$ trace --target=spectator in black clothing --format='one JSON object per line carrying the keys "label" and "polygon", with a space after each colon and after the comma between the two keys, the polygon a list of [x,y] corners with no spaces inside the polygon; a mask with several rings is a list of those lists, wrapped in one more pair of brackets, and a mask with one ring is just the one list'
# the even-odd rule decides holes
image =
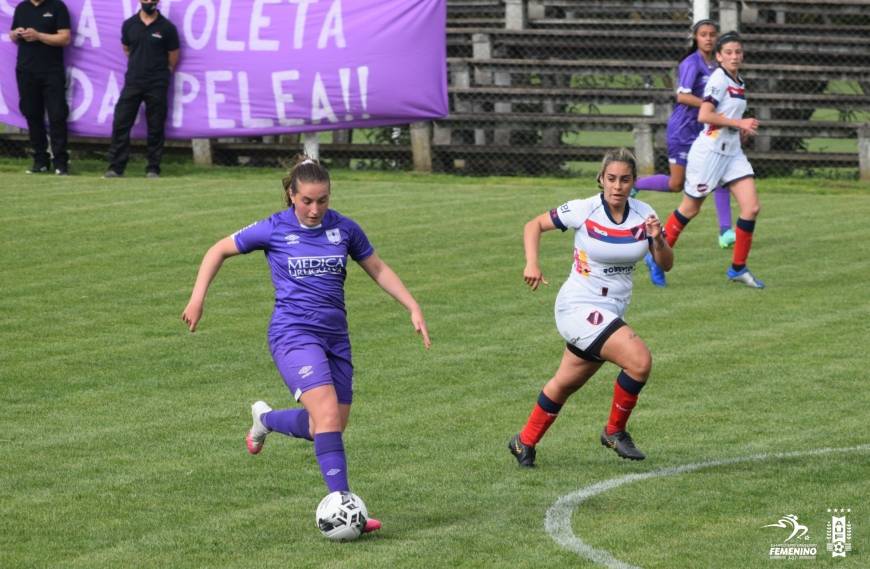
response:
{"label": "spectator in black clothing", "polygon": [[44,115],[48,114],[49,130],[55,173],[62,176],[68,174],[67,128],[68,106],[65,95],[66,83],[63,59],[63,49],[71,40],[69,11],[61,0],[24,0],[15,7],[9,38],[18,45],[16,76],[19,93],[19,108],[27,122],[30,141],[33,151],[33,164],[27,173],[44,173],[49,171],[50,161]]}
{"label": "spectator in black clothing", "polygon": [[165,139],[165,123],[168,112],[168,91],[171,75],[179,60],[179,37],[176,27],[157,10],[158,0],[140,0],[140,11],[122,23],[122,45],[128,60],[125,83],[114,111],[112,139],[108,154],[109,168],[104,174],[104,178],[113,178],[122,176],[129,160],[130,132],[141,104],[144,102],[147,125],[147,156],[146,177],[158,178]]}

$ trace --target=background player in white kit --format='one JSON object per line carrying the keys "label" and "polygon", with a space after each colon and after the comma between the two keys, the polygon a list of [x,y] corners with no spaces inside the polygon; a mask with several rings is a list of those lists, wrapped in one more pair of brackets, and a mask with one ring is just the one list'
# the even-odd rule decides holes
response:
{"label": "background player in white kit", "polygon": [[756,218],[761,210],[754,179],[754,172],[741,147],[742,139],[757,134],[759,123],[755,118],[742,118],[746,107],[745,85],[739,72],[744,56],[742,42],[737,32],[729,32],[719,37],[716,46],[716,56],[720,66],[708,80],[698,118],[706,126],[689,151],[683,199],[680,205],[669,217],[665,225],[667,243],[673,247],[687,223],[698,214],[705,199],[717,185],[727,186],[738,201],[740,213],[736,225],[736,237],[731,266],[727,271],[728,280],[756,288],[763,288],[764,284],[749,271],[746,264],[751,247]]}
{"label": "background player in white kit", "polygon": [[630,301],[634,266],[649,251],[664,270],[670,270],[674,256],[663,236],[660,222],[651,206],[628,197],[636,179],[636,159],[627,149],[618,149],[607,152],[597,179],[602,192],[590,198],[570,201],[531,220],[524,228],[525,261],[524,280],[534,290],[547,283],[542,274],[538,259],[541,233],[557,229],[574,229],[574,247],[572,268],[557,297],[555,311],[557,327],[566,342],[561,364],[553,377],[544,386],[524,428],[510,440],[508,447],[521,466],[534,467],[537,444],[557,417],[562,406],[607,360],[622,368],[615,385],[610,417],[600,438],[602,444],[613,449],[623,458],[641,460],[646,457],[634,444],[626,428],[626,423],[651,370],[652,359],[648,347],[622,319]]}

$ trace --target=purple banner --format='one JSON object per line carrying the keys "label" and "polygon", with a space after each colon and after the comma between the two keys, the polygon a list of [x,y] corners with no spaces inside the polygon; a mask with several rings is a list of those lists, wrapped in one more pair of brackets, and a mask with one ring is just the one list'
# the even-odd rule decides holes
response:
{"label": "purple banner", "polygon": [[[159,10],[177,26],[181,45],[180,58],[169,92],[169,114],[165,131],[168,138],[181,138],[261,135],[401,124],[448,115],[445,31],[446,0],[161,0]],[[126,60],[120,41],[122,22],[139,10],[137,0],[64,0],[70,11],[72,42],[64,51],[70,108],[69,126],[71,134],[110,137],[114,107],[124,83]],[[26,129],[26,122],[18,110],[18,92],[14,72],[18,47],[8,37],[16,0],[0,0],[0,122]],[[140,116],[133,135],[144,136],[144,118]]]}

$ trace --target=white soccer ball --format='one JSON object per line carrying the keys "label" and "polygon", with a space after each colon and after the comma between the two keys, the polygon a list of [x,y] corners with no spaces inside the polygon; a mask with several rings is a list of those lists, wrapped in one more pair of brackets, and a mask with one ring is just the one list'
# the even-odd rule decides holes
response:
{"label": "white soccer ball", "polygon": [[367,509],[362,499],[351,492],[337,491],[329,494],[322,499],[316,510],[316,522],[319,529],[326,538],[337,541],[349,541],[357,539],[361,534],[368,518]]}

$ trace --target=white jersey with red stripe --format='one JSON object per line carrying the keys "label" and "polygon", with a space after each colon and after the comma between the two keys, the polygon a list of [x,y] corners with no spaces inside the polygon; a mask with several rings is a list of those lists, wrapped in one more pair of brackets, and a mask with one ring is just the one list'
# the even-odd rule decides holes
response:
{"label": "white jersey with red stripe", "polygon": [[[703,101],[714,104],[716,113],[731,119],[741,119],[747,107],[745,84],[739,74],[735,79],[720,66],[712,73],[705,87]],[[741,149],[739,130],[731,127],[721,127],[710,124],[706,124],[701,134],[696,138],[696,143],[720,154],[731,155],[737,154]]]}
{"label": "white jersey with red stripe", "polygon": [[612,305],[616,313],[622,314],[630,299],[632,291],[632,274],[636,263],[648,252],[650,241],[645,230],[645,219],[650,215],[655,215],[653,208],[641,201],[632,198],[627,201],[624,219],[619,223],[614,220],[602,194],[585,199],[570,201],[550,211],[550,216],[555,226],[562,230],[574,229],[574,248],[573,261],[569,276],[560,291],[556,306],[567,307],[571,305],[594,303]]}

